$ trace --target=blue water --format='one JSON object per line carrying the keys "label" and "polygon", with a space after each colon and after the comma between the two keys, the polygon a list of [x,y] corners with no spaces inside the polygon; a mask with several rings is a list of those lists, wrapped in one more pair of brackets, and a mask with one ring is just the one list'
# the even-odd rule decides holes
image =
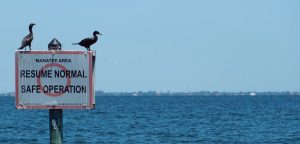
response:
{"label": "blue water", "polygon": [[[64,143],[152,143],[252,143],[300,143],[300,97],[286,96],[258,96],[254,97],[242,96],[218,96],[214,97],[202,96],[196,97],[96,97],[96,104],[97,108],[93,110],[64,110]],[[49,143],[48,110],[16,110],[14,107],[14,97],[0,97],[0,143],[10,143],[14,144],[19,143]]]}

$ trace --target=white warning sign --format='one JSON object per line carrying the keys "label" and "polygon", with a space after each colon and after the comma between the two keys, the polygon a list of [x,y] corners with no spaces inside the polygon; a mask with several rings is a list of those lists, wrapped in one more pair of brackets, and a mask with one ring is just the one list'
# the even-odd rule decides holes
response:
{"label": "white warning sign", "polygon": [[16,65],[15,70],[16,68],[16,108],[21,109],[89,109],[94,107],[94,83],[93,79],[94,75],[93,71],[94,69],[94,58],[95,54],[91,51],[16,51],[15,59]]}

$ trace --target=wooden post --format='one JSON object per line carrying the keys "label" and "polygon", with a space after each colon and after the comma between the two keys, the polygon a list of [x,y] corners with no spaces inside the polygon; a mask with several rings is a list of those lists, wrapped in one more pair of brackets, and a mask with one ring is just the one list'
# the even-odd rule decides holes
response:
{"label": "wooden post", "polygon": [[[62,144],[63,142],[63,113],[62,109],[50,109],[49,112],[49,119],[50,137],[50,144]],[[55,37],[48,45],[48,50],[60,51],[61,49],[61,44]]]}
{"label": "wooden post", "polygon": [[63,142],[63,113],[62,109],[50,109],[49,112],[49,120],[50,136],[50,144],[62,144]]}

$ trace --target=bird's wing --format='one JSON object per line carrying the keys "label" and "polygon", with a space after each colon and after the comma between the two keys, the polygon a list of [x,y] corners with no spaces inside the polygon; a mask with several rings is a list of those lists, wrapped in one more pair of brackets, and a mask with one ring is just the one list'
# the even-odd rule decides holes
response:
{"label": "bird's wing", "polygon": [[22,45],[24,45],[30,43],[33,39],[33,35],[31,34],[29,34],[23,38],[21,46]]}
{"label": "bird's wing", "polygon": [[79,42],[82,43],[89,43],[95,39],[92,37],[90,38],[86,38]]}

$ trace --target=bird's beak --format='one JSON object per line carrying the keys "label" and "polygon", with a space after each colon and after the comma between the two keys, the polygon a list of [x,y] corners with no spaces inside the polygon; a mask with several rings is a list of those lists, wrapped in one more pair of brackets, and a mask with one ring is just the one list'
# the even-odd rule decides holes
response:
{"label": "bird's beak", "polygon": [[98,34],[102,36],[102,34],[100,33]]}

